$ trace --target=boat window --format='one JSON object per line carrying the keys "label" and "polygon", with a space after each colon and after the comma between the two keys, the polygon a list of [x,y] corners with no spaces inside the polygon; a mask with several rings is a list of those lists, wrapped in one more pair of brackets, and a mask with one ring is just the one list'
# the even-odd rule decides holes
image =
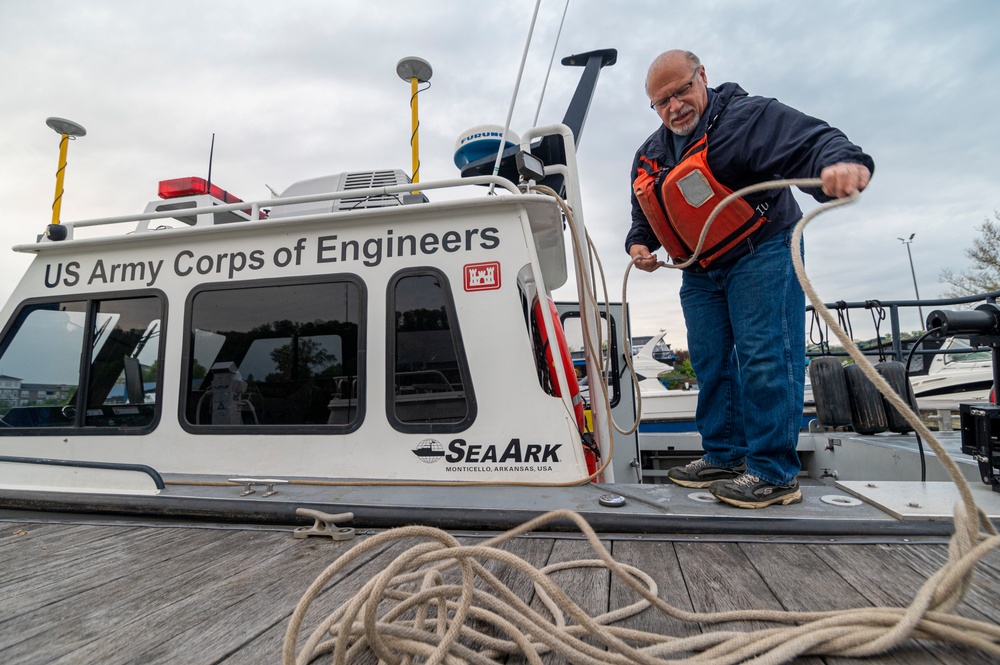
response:
{"label": "boat window", "polygon": [[462,431],[473,422],[476,411],[476,404],[449,284],[444,275],[435,270],[424,269],[399,273],[390,283],[388,289],[388,312],[390,323],[387,354],[390,376],[387,382],[387,418],[398,431],[426,433]]}
{"label": "boat window", "polygon": [[987,349],[982,351],[974,351],[963,353],[958,353],[946,354],[944,362],[947,365],[954,363],[989,363],[992,359],[992,352]]}
{"label": "boat window", "polygon": [[[579,311],[563,313],[560,318],[576,372],[582,395],[586,403],[590,405],[590,395],[584,352],[584,343],[582,323]],[[620,395],[618,336],[616,332],[616,327],[612,320],[610,328],[605,313],[601,311],[601,340],[605,349],[610,348],[610,362],[607,374],[605,378],[609,388],[610,404],[613,408],[619,403]]]}
{"label": "boat window", "polygon": [[192,295],[191,303],[184,401],[184,427],[209,428],[213,431],[257,429],[276,432],[302,433],[304,427],[327,431],[354,431],[363,418],[363,332],[361,323],[364,306],[363,288],[352,277],[247,284],[234,289],[231,285],[210,285]]}
{"label": "boat window", "polygon": [[[158,295],[117,299],[60,301],[29,304],[20,311],[0,347],[0,426],[14,428],[109,428],[124,433],[130,428],[147,428],[155,424],[159,379],[160,325],[163,315],[163,301]],[[81,390],[80,370],[85,370],[86,390]],[[80,403],[86,404],[81,416],[78,412]],[[81,368],[81,358],[86,358],[86,366]]]}
{"label": "boat window", "polygon": [[160,341],[161,305],[158,299],[153,297],[96,301],[92,318],[92,347],[84,424],[88,426],[144,426],[151,422],[154,410],[146,406],[156,403],[158,369],[157,356]]}

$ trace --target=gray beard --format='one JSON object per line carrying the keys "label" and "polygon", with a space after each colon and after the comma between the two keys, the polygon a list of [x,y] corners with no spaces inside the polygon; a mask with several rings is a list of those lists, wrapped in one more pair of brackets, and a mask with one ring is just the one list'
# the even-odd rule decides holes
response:
{"label": "gray beard", "polygon": [[687,136],[694,132],[702,116],[696,112],[695,113],[693,118],[688,125],[677,129],[670,128],[673,133],[679,136]]}

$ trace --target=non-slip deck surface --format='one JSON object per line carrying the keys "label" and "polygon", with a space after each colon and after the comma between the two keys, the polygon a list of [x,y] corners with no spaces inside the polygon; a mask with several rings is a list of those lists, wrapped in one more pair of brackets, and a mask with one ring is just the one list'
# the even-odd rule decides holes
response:
{"label": "non-slip deck surface", "polygon": [[[111,663],[278,663],[290,615],[307,586],[334,560],[358,541],[338,543],[325,539],[294,540],[289,529],[37,522],[15,516],[0,522],[0,660],[5,663]],[[627,537],[605,537],[604,542],[619,562],[633,564],[656,578],[661,596],[678,607],[700,611],[758,608],[812,610],[908,604],[918,588],[946,560],[946,546],[940,543],[859,544],[832,539],[806,544]],[[553,574],[566,591],[593,615],[633,602],[631,591],[604,572],[573,570]],[[348,575],[333,582],[308,618],[302,636],[406,548],[401,542],[367,554]],[[983,664],[993,661],[978,651],[912,642],[888,655],[869,659],[803,658],[802,663]],[[977,569],[975,583],[959,610],[962,615],[995,623],[1000,621],[1000,554],[993,552]],[[515,540],[506,547],[537,567],[553,562],[593,557],[586,541],[566,535],[541,535]],[[624,622],[630,627],[674,635],[687,635],[733,627],[687,624],[649,610]],[[524,600],[533,597],[529,581],[517,578],[513,587]],[[462,543],[478,543],[481,539],[465,535]]]}

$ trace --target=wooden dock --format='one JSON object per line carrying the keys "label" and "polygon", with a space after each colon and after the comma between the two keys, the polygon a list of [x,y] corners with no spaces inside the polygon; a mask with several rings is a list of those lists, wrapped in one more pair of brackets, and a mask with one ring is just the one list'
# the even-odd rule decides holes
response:
{"label": "wooden dock", "polygon": [[[0,515],[0,658],[4,664],[174,663],[279,663],[288,619],[307,586],[332,562],[367,534],[351,542],[291,538],[291,527],[253,528],[164,522],[140,524],[101,519],[36,516],[9,511]],[[617,561],[636,566],[656,578],[662,598],[683,609],[701,611],[752,609],[819,610],[908,605],[918,587],[946,561],[946,546],[941,538],[898,538],[896,542],[843,538],[800,539],[778,538],[626,535],[601,537]],[[587,611],[596,614],[633,602],[631,591],[605,571],[565,571],[553,576]],[[869,659],[803,658],[802,663],[984,664],[996,662],[979,651],[912,641],[886,655]],[[397,556],[405,547],[401,542],[370,553],[345,578],[333,580],[307,618],[302,638],[324,617]],[[517,539],[506,547],[537,567],[559,561],[593,557],[587,542],[571,534],[541,534]],[[957,612],[964,616],[994,623],[1000,621],[1000,554],[994,552],[977,568],[974,586]],[[686,624],[647,610],[624,623],[631,627],[673,635],[689,635],[733,627]],[[525,579],[515,591],[530,600],[532,587]],[[462,543],[480,542],[483,534],[463,534]]]}

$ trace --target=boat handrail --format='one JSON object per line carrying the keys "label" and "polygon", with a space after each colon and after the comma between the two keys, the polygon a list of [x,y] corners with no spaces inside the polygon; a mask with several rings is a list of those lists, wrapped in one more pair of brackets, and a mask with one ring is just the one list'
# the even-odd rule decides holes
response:
{"label": "boat handrail", "polygon": [[72,460],[13,456],[1,455],[0,463],[26,464],[56,466],[72,468],[84,468],[139,473],[147,475],[152,481],[157,490],[165,490],[165,484],[161,475],[149,465],[111,462],[102,462],[86,460]]}
{"label": "boat handrail", "polygon": [[[590,262],[579,258],[587,255],[586,240],[587,236],[581,192],[577,182],[578,167],[576,160],[576,145],[573,130],[563,122],[530,128],[521,137],[521,150],[530,153],[532,148],[531,140],[537,137],[556,136],[563,144],[565,163],[544,164],[545,176],[556,174],[564,176],[565,200],[573,214],[567,215],[567,225],[572,226],[571,239],[578,247],[571,253],[574,258],[581,312],[586,323],[586,338],[593,340],[599,339],[597,323],[601,316],[590,299],[583,296],[589,284],[596,283]],[[613,436],[610,414],[598,405],[592,403],[592,417],[595,436],[601,451],[602,459],[609,460],[613,454],[609,446]],[[585,351],[588,384],[596,386],[606,384],[602,373],[602,362],[599,349],[588,347]],[[614,482],[614,468],[609,465],[604,476],[605,482]],[[560,383],[565,384],[562,367],[557,362],[556,367]],[[543,317],[549,327],[547,308],[543,308]]]}
{"label": "boat handrail", "polygon": [[[213,214],[241,210],[251,210],[249,221],[255,221],[261,207],[271,208],[278,206],[336,200],[346,198],[363,198],[412,192],[417,188],[421,191],[479,185],[496,185],[502,187],[512,194],[521,195],[520,189],[508,179],[499,176],[485,175],[417,183],[408,183],[360,189],[353,189],[283,198],[275,198],[194,208],[175,209],[149,213],[134,214],[64,222],[63,225],[70,228],[81,228],[177,217],[178,212],[188,216],[194,216],[202,214]],[[266,223],[267,219],[259,221]]]}
{"label": "boat handrail", "polygon": [[[993,302],[1000,298],[1000,290],[996,290],[973,295],[949,298],[911,300],[884,300],[874,299],[852,302],[842,301],[823,303],[826,307],[834,310],[838,308],[859,309],[869,308],[876,304],[886,307],[893,307],[946,306],[971,303],[981,301]],[[813,311],[813,305],[807,305],[806,312]]]}
{"label": "boat handrail", "polygon": [[[854,302],[840,301],[823,304],[832,311],[870,309],[877,307],[885,308],[889,314],[891,341],[886,345],[892,348],[887,350],[887,355],[891,355],[894,360],[903,361],[907,354],[903,352],[899,316],[900,308],[949,307],[984,301],[992,303],[1000,299],[1000,289],[979,294],[957,297],[932,299],[882,300],[874,299]],[[976,349],[970,348],[928,349],[916,349],[914,355],[936,355],[972,352]],[[847,352],[839,351],[807,350],[806,357],[815,357],[824,355],[847,356]],[[874,356],[880,355],[877,350],[863,350],[863,355]],[[807,313],[812,312],[814,308],[810,304],[806,308]]]}

